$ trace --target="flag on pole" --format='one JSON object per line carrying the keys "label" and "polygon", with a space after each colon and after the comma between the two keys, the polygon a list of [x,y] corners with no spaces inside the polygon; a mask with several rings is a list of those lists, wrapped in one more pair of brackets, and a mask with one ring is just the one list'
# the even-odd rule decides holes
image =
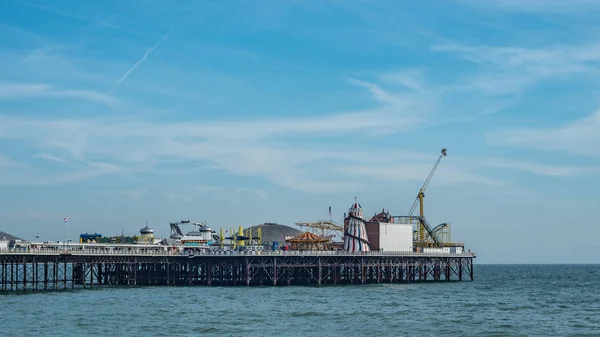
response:
{"label": "flag on pole", "polygon": [[68,222],[68,218],[66,216],[63,220],[63,222],[66,222],[64,223]]}

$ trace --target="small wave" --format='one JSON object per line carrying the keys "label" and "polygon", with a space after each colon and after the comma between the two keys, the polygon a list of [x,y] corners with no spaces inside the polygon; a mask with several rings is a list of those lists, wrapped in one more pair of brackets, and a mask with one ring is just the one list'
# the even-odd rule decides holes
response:
{"label": "small wave", "polygon": [[292,311],[291,316],[296,317],[307,317],[320,316],[324,316],[325,314],[323,313],[311,311],[307,311],[305,312],[293,312]]}
{"label": "small wave", "polygon": [[206,333],[217,332],[218,330],[218,328],[214,327],[201,327],[194,329],[195,332],[202,333]]}

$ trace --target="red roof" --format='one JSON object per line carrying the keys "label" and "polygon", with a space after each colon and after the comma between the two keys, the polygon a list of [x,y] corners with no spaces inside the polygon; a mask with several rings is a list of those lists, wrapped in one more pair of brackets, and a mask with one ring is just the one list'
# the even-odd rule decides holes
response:
{"label": "red roof", "polygon": [[310,232],[306,232],[304,233],[290,239],[289,239],[285,241],[292,242],[326,242],[330,241],[330,239],[320,236],[314,234]]}

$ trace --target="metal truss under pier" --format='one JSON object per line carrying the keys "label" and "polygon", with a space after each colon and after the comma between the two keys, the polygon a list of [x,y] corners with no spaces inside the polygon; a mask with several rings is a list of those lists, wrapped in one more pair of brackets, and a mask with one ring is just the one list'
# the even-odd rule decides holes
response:
{"label": "metal truss under pier", "polygon": [[0,253],[0,292],[57,290],[105,286],[192,286],[196,285],[217,286],[243,286],[266,285],[270,286],[393,283],[405,283],[435,281],[454,281],[473,280],[473,254],[444,255],[353,255],[349,254],[329,255],[311,254],[275,255],[206,255],[184,256],[180,255],[164,256],[126,255],[72,255],[4,254]]}

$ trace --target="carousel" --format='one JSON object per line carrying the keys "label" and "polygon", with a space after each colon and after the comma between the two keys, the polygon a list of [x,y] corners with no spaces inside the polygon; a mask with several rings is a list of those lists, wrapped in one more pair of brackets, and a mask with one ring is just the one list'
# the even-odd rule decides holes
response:
{"label": "carousel", "polygon": [[286,243],[290,243],[290,250],[314,250],[318,251],[323,250],[327,250],[327,246],[331,241],[331,239],[314,234],[310,232],[306,232],[299,235],[286,240]]}

